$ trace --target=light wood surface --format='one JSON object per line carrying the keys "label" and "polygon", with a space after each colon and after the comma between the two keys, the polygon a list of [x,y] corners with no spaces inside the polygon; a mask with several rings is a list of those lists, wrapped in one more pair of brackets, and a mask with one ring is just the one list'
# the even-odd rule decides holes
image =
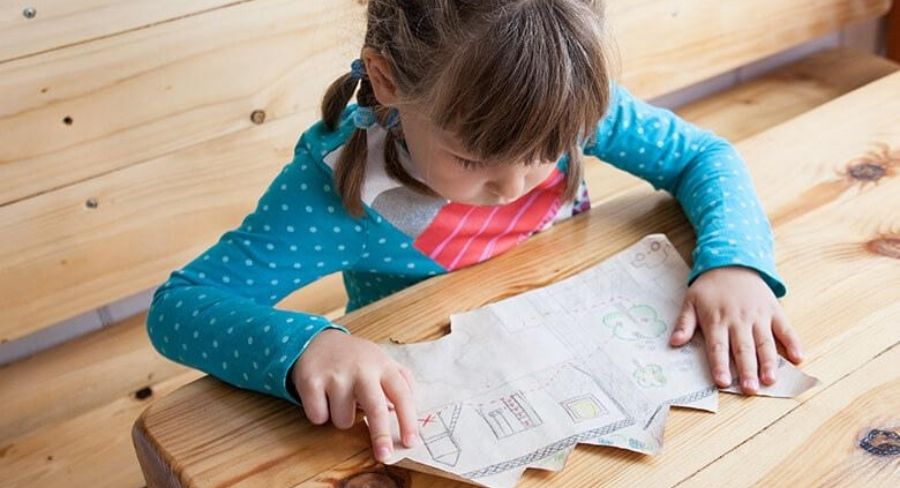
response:
{"label": "light wood surface", "polygon": [[[291,150],[301,131],[318,118],[316,111],[327,84],[346,71],[360,44],[364,6],[356,0],[277,0],[174,2],[96,0],[76,3],[59,1],[38,5],[34,19],[21,17],[22,6],[6,2],[0,46],[0,138],[0,234],[17,237],[0,241],[0,341],[10,341],[70,317],[145,290],[164,281],[168,274],[214,243],[224,229],[237,226],[279,169],[290,160]],[[647,0],[639,2],[616,0],[608,3],[616,73],[628,87],[644,99],[666,93],[853,23],[878,17],[888,11],[889,0],[764,0],[745,2]],[[27,40],[48,36],[36,45]]]}
{"label": "light wood surface", "polygon": [[[60,422],[30,432],[2,450],[3,464],[3,474],[0,485],[15,487],[142,487],[142,476],[139,465],[135,460],[133,445],[127,433],[134,420],[147,405],[148,399],[132,393],[115,399]],[[152,383],[154,395],[167,395],[175,389],[196,379],[203,375],[196,371],[187,371],[163,381]],[[87,391],[77,395],[88,395]]]}
{"label": "light wood surface", "polygon": [[[865,434],[872,430],[897,431],[897,371],[850,383],[846,381],[896,363],[900,329],[896,316],[900,309],[900,217],[893,209],[900,208],[900,91],[900,73],[885,77],[736,145],[748,163],[765,209],[775,227],[777,264],[790,290],[782,303],[804,343],[807,360],[800,367],[823,381],[820,386],[793,400],[720,394],[720,412],[713,414],[675,408],[667,425],[664,452],[656,457],[596,446],[578,446],[561,473],[527,471],[521,486],[541,486],[551,481],[557,486],[671,486],[684,481],[703,487],[702,481],[743,485],[788,486],[789,480],[838,480],[849,485],[887,482],[896,470],[896,456],[876,456],[858,446]],[[313,486],[345,482],[394,482],[401,486],[457,486],[456,482],[382,466],[373,461],[365,424],[360,420],[349,430],[309,424],[300,410],[280,400],[232,388],[208,376],[173,392],[150,407],[137,422],[133,431],[145,474],[170,486]],[[448,316],[557,281],[606,258],[651,232],[665,232],[688,261],[694,235],[675,202],[664,193],[638,188],[532,238],[503,256],[458,272],[428,280],[337,320],[357,335],[376,341],[414,342],[437,339],[448,332]],[[741,472],[754,472],[747,480],[736,480],[730,468],[740,464]]]}
{"label": "light wood surface", "polygon": [[36,55],[59,48],[88,42],[148,26],[173,21],[186,16],[201,14],[236,3],[235,0],[194,0],[187,2],[176,0],[45,0],[38,2],[22,2],[11,0],[0,0],[0,63]]}
{"label": "light wood surface", "polygon": [[[27,433],[80,415],[121,397],[132,395],[145,388],[151,389],[141,396],[151,397],[153,384],[187,372],[189,368],[171,361],[159,355],[150,343],[146,330],[146,314],[140,314],[117,325],[55,347],[47,354],[39,354],[8,365],[0,369],[0,403],[4,412],[0,419],[0,447]],[[4,466],[5,458],[0,458],[0,466]]]}

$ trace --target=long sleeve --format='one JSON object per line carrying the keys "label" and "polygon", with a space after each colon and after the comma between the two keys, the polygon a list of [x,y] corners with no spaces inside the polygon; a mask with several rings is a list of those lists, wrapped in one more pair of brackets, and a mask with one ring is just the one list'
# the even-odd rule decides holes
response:
{"label": "long sleeve", "polygon": [[347,329],[315,314],[277,309],[273,306],[291,292],[327,274],[351,268],[364,253],[369,219],[352,219],[344,209],[334,189],[329,169],[313,158],[302,137],[295,148],[293,160],[283,167],[259,200],[254,211],[245,217],[239,227],[224,233],[217,242],[181,269],[177,270],[155,291],[148,316],[147,329],[153,346],[168,358],[203,371],[235,386],[282,398],[298,405],[300,400],[289,378],[290,369],[316,335],[324,329],[333,328],[349,334]]}
{"label": "long sleeve", "polygon": [[692,253],[693,264],[688,280],[689,285],[704,271],[717,267],[738,265],[756,270],[777,297],[786,295],[786,287],[775,269],[772,230],[758,199],[744,161],[733,145],[713,132],[690,124],[669,110],[651,105],[633,96],[626,88],[613,81],[611,85],[611,102],[608,111],[598,125],[594,140],[584,147],[583,151],[647,181],[657,190],[662,189],[672,194],[682,207],[696,234],[696,246]]}

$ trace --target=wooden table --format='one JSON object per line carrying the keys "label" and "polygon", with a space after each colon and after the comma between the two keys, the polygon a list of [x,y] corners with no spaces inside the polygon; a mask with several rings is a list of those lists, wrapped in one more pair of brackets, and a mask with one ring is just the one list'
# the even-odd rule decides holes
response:
{"label": "wooden table", "polygon": [[[821,385],[794,399],[721,395],[717,414],[677,408],[669,415],[663,452],[656,457],[597,446],[577,446],[562,472],[527,471],[519,486],[716,486],[728,481],[729,486],[899,485],[900,475],[900,298],[900,73],[884,78],[738,144],[775,230],[777,264],[789,287],[783,305],[803,341],[806,359],[799,367],[823,381]],[[373,460],[366,426],[359,415],[353,429],[311,425],[299,409],[286,402],[228,386],[206,376],[161,399],[148,408],[134,426],[133,438],[149,486],[247,487],[318,486],[457,486],[457,482],[379,464]],[[689,263],[694,236],[678,205],[667,194],[640,187],[538,235],[508,253],[485,263],[426,281],[339,319],[353,334],[377,341],[417,342],[437,339],[449,332],[449,314],[470,309],[562,279],[599,262],[653,232],[665,232]]]}

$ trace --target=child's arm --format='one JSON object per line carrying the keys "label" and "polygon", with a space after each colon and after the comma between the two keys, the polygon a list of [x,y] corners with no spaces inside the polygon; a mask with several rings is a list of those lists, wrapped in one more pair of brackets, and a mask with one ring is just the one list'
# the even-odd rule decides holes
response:
{"label": "child's arm", "polygon": [[272,306],[293,291],[327,274],[352,267],[360,257],[366,244],[367,219],[355,220],[345,212],[325,166],[311,157],[302,139],[295,149],[294,159],[283,168],[259,200],[256,209],[244,219],[240,226],[223,234],[219,241],[181,269],[177,270],[155,291],[148,317],[148,333],[155,348],[168,358],[201,370],[236,386],[280,397],[299,405],[299,398],[289,377],[290,369],[313,337],[323,330],[333,328],[349,334],[347,329],[319,315],[276,309]]}
{"label": "child's arm", "polygon": [[585,146],[584,151],[649,182],[656,189],[666,190],[677,199],[696,232],[696,246],[692,254],[694,263],[688,280],[689,285],[704,271],[719,267],[737,265],[755,269],[777,297],[785,296],[786,288],[774,265],[772,232],[765,214],[762,209],[749,174],[740,155],[728,141],[713,132],[688,123],[669,110],[651,105],[636,97],[618,83],[612,83],[610,109],[598,125],[595,144]]}
{"label": "child's arm", "polygon": [[585,146],[585,153],[594,155],[651,183],[655,189],[665,189],[677,199],[696,232],[696,246],[692,254],[693,264],[688,280],[689,288],[670,343],[676,345],[686,344],[699,324],[704,332],[710,367],[717,383],[724,387],[730,383],[729,348],[733,351],[745,393],[755,393],[757,389],[757,370],[765,383],[774,384],[778,360],[772,333],[786,346],[790,359],[796,363],[802,360],[800,343],[777,299],[785,295],[786,288],[774,265],[772,230],[757,198],[751,178],[739,153],[726,139],[686,122],[667,109],[653,106],[633,96],[623,86],[613,83],[609,110],[597,128],[595,141]]}

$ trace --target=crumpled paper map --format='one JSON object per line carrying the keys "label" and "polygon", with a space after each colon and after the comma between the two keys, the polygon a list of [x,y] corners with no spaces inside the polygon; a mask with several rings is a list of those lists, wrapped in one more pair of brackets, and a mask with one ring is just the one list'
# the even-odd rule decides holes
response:
{"label": "crumpled paper map", "polygon": [[[390,415],[395,451],[386,463],[487,487],[514,487],[527,467],[555,471],[563,468],[569,453],[579,443],[610,446],[648,454],[660,453],[669,406],[678,406],[717,412],[719,391],[710,373],[701,331],[682,347],[667,345],[686,290],[689,268],[664,234],[653,234],[597,265],[567,279],[468,312],[451,315],[451,333],[435,341],[401,345],[381,344],[394,359],[413,370],[418,386],[415,399],[419,424],[419,445],[408,449],[401,444],[396,416]],[[780,357],[774,386],[759,385],[759,395],[793,397],[821,383]],[[731,359],[732,385],[721,390],[742,395],[736,368]]]}

